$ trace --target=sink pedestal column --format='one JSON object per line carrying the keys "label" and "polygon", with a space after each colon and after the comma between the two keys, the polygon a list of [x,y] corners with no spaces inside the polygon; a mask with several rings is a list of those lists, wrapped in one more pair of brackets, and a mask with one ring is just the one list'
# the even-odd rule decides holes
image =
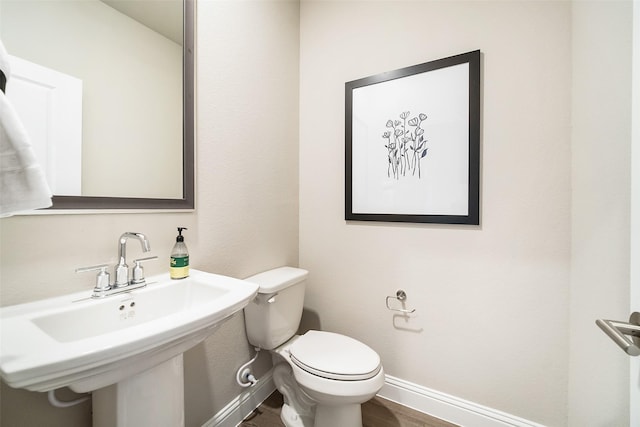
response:
{"label": "sink pedestal column", "polygon": [[180,354],[156,366],[110,386],[97,390],[93,392],[93,427],[138,427],[142,426],[167,427],[177,427],[184,426],[184,388],[183,355]]}

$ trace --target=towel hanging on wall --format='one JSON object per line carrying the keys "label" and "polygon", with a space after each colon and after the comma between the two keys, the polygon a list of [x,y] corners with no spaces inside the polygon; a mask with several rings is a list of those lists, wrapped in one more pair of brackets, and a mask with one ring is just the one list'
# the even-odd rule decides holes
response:
{"label": "towel hanging on wall", "polygon": [[[4,93],[7,88],[3,87],[0,93],[0,217],[10,216],[19,212],[48,207],[52,205],[51,199],[52,195],[42,170],[35,157],[28,135],[15,110]],[[10,69],[8,55],[0,40],[0,68],[7,84],[10,79]]]}

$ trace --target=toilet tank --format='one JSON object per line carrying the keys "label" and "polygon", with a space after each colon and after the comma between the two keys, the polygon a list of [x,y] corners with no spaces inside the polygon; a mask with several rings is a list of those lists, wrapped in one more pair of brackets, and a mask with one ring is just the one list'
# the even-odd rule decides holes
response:
{"label": "toilet tank", "polygon": [[253,346],[268,350],[274,349],[288,340],[297,332],[300,322],[303,308],[305,288],[305,280],[308,275],[308,271],[292,267],[282,267],[263,272],[245,279],[245,280],[259,285],[258,296],[244,308],[245,323],[248,339]]}

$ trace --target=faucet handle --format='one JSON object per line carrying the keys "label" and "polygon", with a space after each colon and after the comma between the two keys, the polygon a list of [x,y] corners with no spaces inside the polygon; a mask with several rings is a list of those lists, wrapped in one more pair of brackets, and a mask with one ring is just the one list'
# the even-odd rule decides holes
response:
{"label": "faucet handle", "polygon": [[94,295],[107,291],[111,288],[110,281],[110,276],[107,271],[108,265],[106,264],[102,264],[98,265],[78,268],[74,271],[77,273],[80,273],[100,270],[96,277],[96,283],[94,289]]}
{"label": "faucet handle", "polygon": [[145,282],[144,270],[141,264],[143,262],[151,260],[154,260],[158,258],[157,256],[150,256],[152,257],[147,257],[134,260],[135,265],[133,269],[132,276],[132,280],[131,284],[140,284]]}

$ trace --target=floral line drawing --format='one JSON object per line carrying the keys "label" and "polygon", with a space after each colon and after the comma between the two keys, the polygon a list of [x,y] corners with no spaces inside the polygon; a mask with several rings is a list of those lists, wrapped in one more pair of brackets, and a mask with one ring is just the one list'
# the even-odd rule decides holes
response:
{"label": "floral line drawing", "polygon": [[421,124],[427,119],[427,114],[421,113],[417,116],[407,120],[410,115],[410,111],[404,111],[399,116],[401,120],[388,120],[385,127],[391,129],[383,133],[382,138],[387,140],[384,148],[387,148],[388,162],[387,174],[389,178],[400,179],[401,176],[407,176],[407,172],[411,176],[415,176],[416,172],[419,179],[421,178],[421,161],[426,157],[428,150],[426,146],[427,140],[424,136],[424,129]]}

